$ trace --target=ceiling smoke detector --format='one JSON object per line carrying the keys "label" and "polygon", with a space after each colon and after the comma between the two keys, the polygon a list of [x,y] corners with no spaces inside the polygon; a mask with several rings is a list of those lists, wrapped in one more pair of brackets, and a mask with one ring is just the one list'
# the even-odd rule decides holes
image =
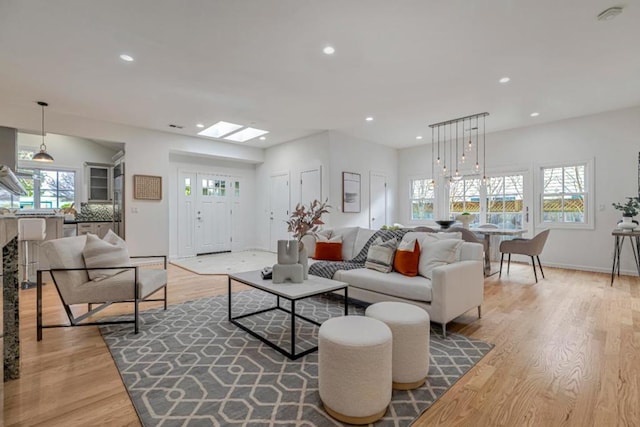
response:
{"label": "ceiling smoke detector", "polygon": [[605,10],[598,15],[597,18],[600,21],[606,21],[610,20],[614,18],[618,15],[622,13],[623,9],[622,7],[614,6],[616,7],[611,7]]}

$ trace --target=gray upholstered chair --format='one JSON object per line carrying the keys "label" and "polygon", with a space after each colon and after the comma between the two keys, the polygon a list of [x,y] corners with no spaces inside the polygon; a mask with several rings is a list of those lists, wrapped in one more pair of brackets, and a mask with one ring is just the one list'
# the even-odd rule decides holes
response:
{"label": "gray upholstered chair", "polygon": [[[110,236],[119,241],[120,247],[124,247],[125,261],[113,266],[114,257],[107,253],[106,260],[101,260],[93,254],[94,258],[89,268],[85,263],[89,264],[87,257],[86,244],[89,239],[100,242],[96,235],[84,235],[51,240],[41,244],[50,264],[50,270],[37,270],[37,340],[41,341],[43,328],[123,323],[134,323],[134,332],[139,333],[139,303],[145,301],[163,301],[165,311],[167,307],[167,283],[166,256],[129,257],[125,243],[112,232],[104,237],[106,242]],[[60,324],[44,325],[42,318],[42,277],[44,272],[50,273],[70,323]],[[114,303],[134,303],[134,314],[132,320],[121,320],[90,322],[82,321]],[[163,269],[155,268],[142,268],[133,265],[129,258],[162,258]],[[71,305],[87,304],[87,312],[79,316],[74,316]],[[149,297],[162,289],[164,290],[164,297],[153,299]]]}
{"label": "gray upholstered chair", "polygon": [[[468,229],[461,227],[451,227],[444,231],[447,232],[457,232],[461,233],[461,237],[463,241],[474,243],[478,243],[483,245],[483,251],[486,253],[488,250],[488,243],[486,240],[478,238],[476,234]],[[490,267],[487,262],[485,257],[485,269]]]}
{"label": "gray upholstered chair", "polygon": [[502,241],[500,245],[501,258],[500,269],[500,277],[501,277],[504,254],[508,253],[508,258],[507,275],[509,272],[511,254],[517,254],[529,256],[531,257],[535,280],[538,282],[535,261],[536,258],[543,278],[545,278],[541,263],[539,257],[543,249],[549,234],[550,230],[548,229],[538,233],[533,239],[527,239],[517,238],[515,239]]}

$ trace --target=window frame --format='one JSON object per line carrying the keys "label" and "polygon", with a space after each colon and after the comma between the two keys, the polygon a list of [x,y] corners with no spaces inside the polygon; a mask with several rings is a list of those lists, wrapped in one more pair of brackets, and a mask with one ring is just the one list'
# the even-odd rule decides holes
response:
{"label": "window frame", "polygon": [[[549,228],[558,229],[595,229],[595,162],[593,158],[592,159],[569,161],[540,163],[536,165],[535,170],[536,175],[535,180],[535,194],[536,212],[535,227],[538,229],[545,229]],[[571,168],[569,167],[584,166],[585,170],[584,214],[585,218],[584,223],[548,221],[543,221],[544,212],[543,211],[544,185],[544,170],[554,168]],[[578,193],[565,193],[563,192],[559,195],[576,194]]]}
{"label": "window frame", "polygon": [[433,190],[433,209],[432,218],[427,218],[413,219],[413,202],[419,200],[431,200],[427,198],[423,199],[413,199],[413,181],[421,180],[429,182],[433,179],[424,175],[409,176],[409,185],[408,204],[409,214],[408,219],[411,224],[422,224],[433,223],[437,219],[438,213],[438,196],[437,185]]}

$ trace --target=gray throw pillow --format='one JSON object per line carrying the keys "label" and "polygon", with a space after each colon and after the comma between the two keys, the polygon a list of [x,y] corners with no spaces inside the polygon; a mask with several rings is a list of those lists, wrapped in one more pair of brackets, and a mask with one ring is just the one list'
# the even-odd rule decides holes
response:
{"label": "gray throw pillow", "polygon": [[391,272],[393,265],[393,261],[398,242],[397,238],[393,238],[383,242],[382,238],[378,237],[371,245],[368,250],[366,262],[364,267],[385,273]]}
{"label": "gray throw pillow", "polygon": [[[82,253],[87,268],[108,267],[119,267],[132,265],[131,264],[126,244],[123,240],[110,230],[102,241],[97,235],[91,234],[87,234],[86,242]],[[103,270],[89,270],[88,275],[91,280],[101,280],[105,278],[119,273],[126,270],[110,269]]]}

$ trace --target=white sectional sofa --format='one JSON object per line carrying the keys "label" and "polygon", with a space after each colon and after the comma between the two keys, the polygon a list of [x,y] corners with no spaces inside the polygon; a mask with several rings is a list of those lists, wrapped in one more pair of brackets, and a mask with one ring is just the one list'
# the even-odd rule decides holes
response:
{"label": "white sectional sofa", "polygon": [[[446,324],[471,309],[476,307],[480,317],[483,298],[484,283],[483,266],[483,248],[481,244],[464,242],[461,247],[459,261],[437,267],[433,271],[431,280],[422,276],[409,277],[394,271],[385,273],[365,268],[346,270],[339,270],[334,274],[333,279],[349,283],[349,297],[358,300],[370,303],[385,301],[394,301],[407,302],[422,307],[429,313],[431,321],[441,324],[443,328],[443,335],[446,335]],[[376,230],[357,227],[346,227],[322,231],[327,236],[342,236],[342,257],[344,261],[350,260],[358,254]],[[315,254],[315,236],[307,235],[302,238],[310,258]]]}

